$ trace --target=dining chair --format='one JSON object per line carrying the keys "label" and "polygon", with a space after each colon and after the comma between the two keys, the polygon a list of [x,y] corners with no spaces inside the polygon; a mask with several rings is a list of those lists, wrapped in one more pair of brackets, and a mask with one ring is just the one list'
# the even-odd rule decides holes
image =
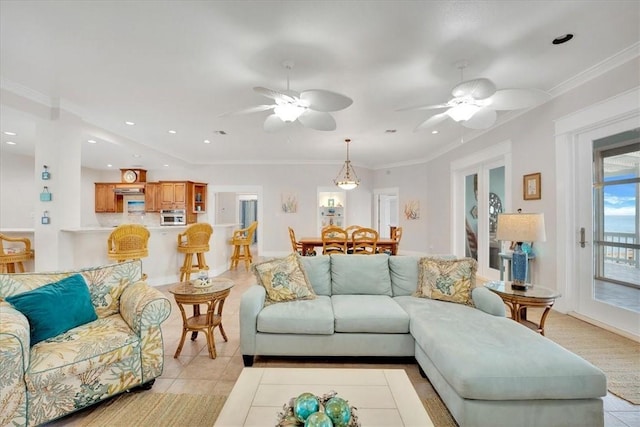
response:
{"label": "dining chair", "polygon": [[288,227],[289,235],[292,248],[293,251],[301,255],[305,255],[302,252],[302,244],[297,241],[294,230],[290,227]]}
{"label": "dining chair", "polygon": [[377,242],[379,238],[379,233],[375,230],[371,228],[366,228],[362,227],[358,229],[353,231],[352,236],[352,248],[354,254],[367,255],[377,254]]}
{"label": "dining chair", "polygon": [[346,226],[345,230],[347,233],[348,239],[351,240],[353,232],[363,227],[358,225],[352,225],[347,227]]}
{"label": "dining chair", "polygon": [[323,228],[322,232],[323,254],[329,254],[340,253],[347,254],[348,240],[347,234],[345,230],[339,227],[333,226]]}

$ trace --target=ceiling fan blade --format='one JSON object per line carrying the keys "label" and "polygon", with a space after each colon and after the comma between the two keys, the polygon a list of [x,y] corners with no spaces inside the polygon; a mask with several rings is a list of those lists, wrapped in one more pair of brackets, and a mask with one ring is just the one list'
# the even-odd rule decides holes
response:
{"label": "ceiling fan blade", "polygon": [[303,114],[298,117],[298,120],[303,126],[317,130],[326,131],[332,131],[336,129],[336,123],[333,117],[329,113],[325,112],[321,112],[307,109]]}
{"label": "ceiling fan blade", "polygon": [[452,95],[455,97],[464,97],[468,96],[478,100],[488,98],[496,92],[496,86],[492,81],[486,78],[479,78],[477,79],[469,80],[456,85],[452,90]]}
{"label": "ceiling fan blade", "polygon": [[516,110],[531,107],[542,103],[549,99],[550,95],[541,90],[535,89],[505,89],[499,90],[491,97],[491,107],[496,110]]}
{"label": "ceiling fan blade", "polygon": [[444,113],[437,114],[433,116],[432,116],[421,123],[414,129],[414,132],[434,126],[440,123],[448,118],[450,116],[448,116],[445,111]]}
{"label": "ceiling fan blade", "polygon": [[264,123],[264,130],[267,132],[276,132],[286,127],[287,123],[282,120],[275,114],[270,114],[267,118]]}
{"label": "ceiling fan blade", "polygon": [[253,87],[254,91],[266,97],[276,100],[287,102],[295,102],[296,100],[295,98],[282,92],[280,92],[270,89],[262,87]]}
{"label": "ceiling fan blade", "polygon": [[300,93],[300,99],[309,103],[309,108],[321,112],[327,112],[338,111],[347,108],[353,103],[352,99],[344,95],[325,90],[312,89],[314,90],[306,90]]}
{"label": "ceiling fan blade", "polygon": [[496,122],[497,114],[495,110],[489,107],[484,107],[479,110],[468,120],[461,122],[462,126],[472,129],[486,129],[490,127]]}
{"label": "ceiling fan blade", "polygon": [[246,108],[238,111],[231,112],[227,112],[220,115],[218,116],[221,117],[231,116],[238,115],[247,114],[265,111],[275,108],[277,106],[274,104],[272,105],[262,105],[251,107]]}
{"label": "ceiling fan blade", "polygon": [[437,104],[435,105],[426,105],[407,107],[401,108],[394,111],[396,111],[400,112],[401,111],[424,110],[438,109],[447,108],[450,106],[446,104]]}

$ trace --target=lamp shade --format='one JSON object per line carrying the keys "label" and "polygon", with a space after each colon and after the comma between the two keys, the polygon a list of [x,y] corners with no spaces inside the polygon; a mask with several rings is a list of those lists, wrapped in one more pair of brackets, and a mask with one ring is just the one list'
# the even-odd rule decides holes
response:
{"label": "lamp shade", "polygon": [[497,231],[496,238],[499,240],[505,240],[519,242],[541,242],[546,240],[544,220],[544,214],[540,213],[500,213],[498,217]]}

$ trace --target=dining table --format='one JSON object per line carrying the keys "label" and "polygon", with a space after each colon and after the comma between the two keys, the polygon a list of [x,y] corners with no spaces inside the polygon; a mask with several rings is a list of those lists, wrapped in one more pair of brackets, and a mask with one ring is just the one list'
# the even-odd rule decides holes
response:
{"label": "dining table", "polygon": [[[313,252],[314,248],[323,246],[322,237],[302,237],[298,242],[302,247],[302,253],[305,254]],[[397,255],[397,250],[398,244],[397,240],[389,238],[379,238],[376,244],[378,248],[382,251],[390,251],[392,255]],[[352,247],[352,242],[348,241],[348,247]]]}

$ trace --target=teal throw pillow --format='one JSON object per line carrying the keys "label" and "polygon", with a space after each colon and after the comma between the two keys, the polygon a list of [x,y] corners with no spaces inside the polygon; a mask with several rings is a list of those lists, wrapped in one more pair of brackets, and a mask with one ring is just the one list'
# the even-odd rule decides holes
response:
{"label": "teal throw pillow", "polygon": [[5,300],[26,316],[29,322],[32,346],[42,341],[56,336],[80,325],[96,320],[97,316],[91,301],[89,289],[83,277],[79,274],[75,274],[57,282],[45,285],[27,292],[5,298]]}

